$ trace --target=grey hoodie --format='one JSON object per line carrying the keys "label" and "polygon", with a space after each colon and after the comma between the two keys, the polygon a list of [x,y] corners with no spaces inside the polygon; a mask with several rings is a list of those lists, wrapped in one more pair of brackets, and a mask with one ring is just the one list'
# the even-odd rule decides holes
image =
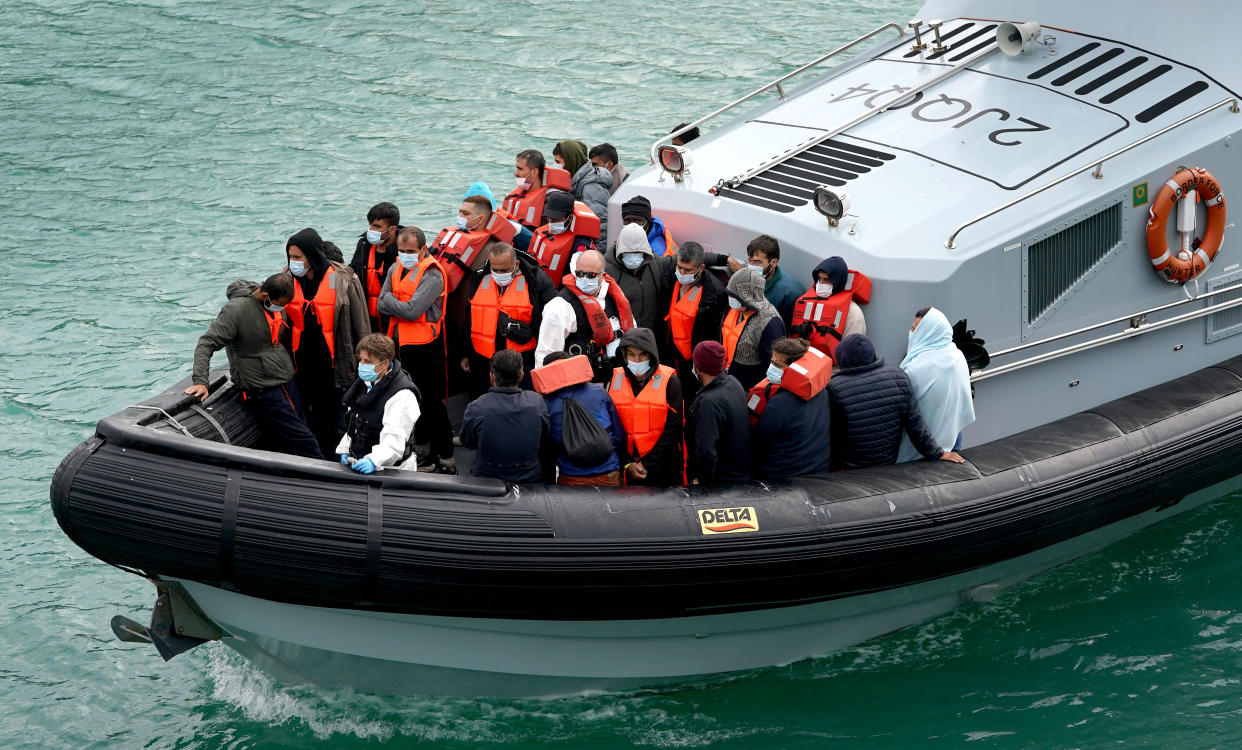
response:
{"label": "grey hoodie", "polygon": [[230,365],[230,377],[236,386],[247,392],[255,392],[286,383],[294,377],[294,366],[291,356],[284,346],[273,343],[267,316],[261,303],[254,295],[260,284],[247,280],[237,280],[228,285],[225,293],[228,300],[206,332],[200,338],[194,352],[193,384],[207,385],[212,354],[220,349],[225,349]]}
{"label": "grey hoodie", "polygon": [[600,240],[607,238],[607,206],[614,177],[607,169],[595,166],[587,162],[571,177],[571,191],[576,199],[586,204],[600,219]]}

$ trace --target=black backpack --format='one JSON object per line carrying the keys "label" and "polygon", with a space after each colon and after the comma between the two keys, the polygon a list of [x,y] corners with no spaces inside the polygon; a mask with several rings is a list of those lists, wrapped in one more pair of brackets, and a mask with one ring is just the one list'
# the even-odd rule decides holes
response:
{"label": "black backpack", "polygon": [[568,459],[574,464],[581,467],[590,467],[603,463],[613,454],[614,446],[611,437],[593,416],[579,403],[571,398],[565,398],[562,428],[562,441]]}

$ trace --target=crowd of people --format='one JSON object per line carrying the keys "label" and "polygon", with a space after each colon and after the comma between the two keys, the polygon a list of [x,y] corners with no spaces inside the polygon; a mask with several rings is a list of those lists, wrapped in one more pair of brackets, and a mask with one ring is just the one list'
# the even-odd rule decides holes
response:
{"label": "crowd of people", "polygon": [[[600,486],[719,485],[889,464],[921,458],[959,461],[961,431],[974,420],[968,369],[945,315],[932,307],[916,312],[907,355],[898,367],[885,363],[866,334],[867,277],[836,255],[816,264],[805,288],[780,268],[780,242],[765,234],[749,241],[744,262],[675,235],[642,195],[623,201],[616,241],[606,248],[608,198],[628,176],[613,146],[569,140],[556,144],[551,165],[538,149],[523,150],[514,157],[515,188],[499,201],[481,181],[465,191],[455,224],[440,230],[430,242],[422,228],[402,224],[398,206],[386,201],[371,207],[350,259],[310,227],[287,238],[284,267],[261,283],[236,280],[226,290],[228,301],[197,345],[192,384],[185,392],[206,400],[211,355],[225,348],[234,385],[261,429],[261,447],[313,458],[329,458],[363,474],[393,468],[456,474],[455,445],[475,450],[471,474],[508,481]],[[469,398],[456,438],[446,401],[458,393]]]}

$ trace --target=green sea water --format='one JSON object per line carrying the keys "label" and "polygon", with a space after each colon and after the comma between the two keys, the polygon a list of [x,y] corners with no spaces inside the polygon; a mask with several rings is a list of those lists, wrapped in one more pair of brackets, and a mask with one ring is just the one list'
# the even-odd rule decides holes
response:
{"label": "green sea water", "polygon": [[514,152],[567,138],[614,143],[633,170],[654,137],[886,21],[908,19],[917,4],[904,0],[807,2],[511,0],[401,3],[310,0],[282,4],[41,0],[0,4],[0,236],[4,268],[0,369],[0,747],[213,748],[427,746],[454,748],[788,747],[1223,748],[1242,746],[1242,506],[1228,497],[1026,583],[996,599],[838,653],[785,666],[658,689],[541,700],[474,700],[377,696],[279,685],[217,643],[164,663],[152,648],[119,643],[107,628],[113,613],[144,620],[153,597],[150,585],[85,555],[60,533],[47,506],[47,484],[56,464],[102,417],[184,377],[196,338],[222,303],[230,279],[263,277],[283,263],[283,239],[308,224],[349,251],[371,204],[390,198],[402,208],[403,220],[432,230],[450,222],[466,185],[479,178],[507,191]]}

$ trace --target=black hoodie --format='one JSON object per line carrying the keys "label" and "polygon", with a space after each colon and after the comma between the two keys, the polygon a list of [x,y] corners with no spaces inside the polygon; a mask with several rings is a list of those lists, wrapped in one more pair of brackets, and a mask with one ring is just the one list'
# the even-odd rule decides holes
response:
{"label": "black hoodie", "polygon": [[[627,484],[649,486],[680,486],[684,484],[683,421],[682,387],[679,379],[674,372],[664,388],[669,411],[662,434],[649,452],[643,456],[622,456],[623,464],[640,460],[648,473],[647,478],[640,481],[627,476]],[[637,396],[660,364],[657,343],[651,329],[635,327],[624,333],[619,343],[618,355],[622,362],[625,376],[629,381],[631,392]],[[640,382],[627,367],[623,347],[634,347],[651,355],[651,368],[647,379]],[[627,440],[626,451],[631,449]]]}

